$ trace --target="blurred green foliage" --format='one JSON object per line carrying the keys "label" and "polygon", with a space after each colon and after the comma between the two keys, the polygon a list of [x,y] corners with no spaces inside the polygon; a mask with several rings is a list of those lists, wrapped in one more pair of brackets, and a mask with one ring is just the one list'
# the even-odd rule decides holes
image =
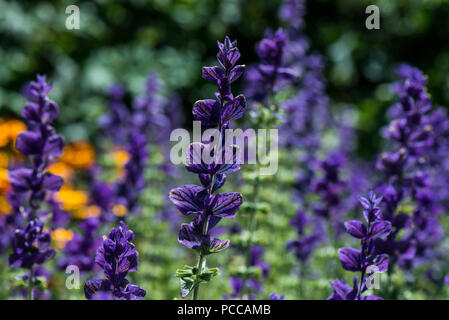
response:
{"label": "blurred green foliage", "polygon": [[[0,0],[0,116],[18,115],[24,102],[19,90],[38,73],[46,73],[55,84],[51,95],[61,106],[59,125],[68,140],[94,138],[97,129],[96,119],[104,110],[103,90],[113,82],[123,82],[133,94],[138,92],[147,74],[152,70],[158,71],[167,85],[167,91],[179,91],[188,120],[193,102],[198,98],[210,96],[214,90],[212,85],[202,80],[200,74],[201,66],[212,63],[216,53],[216,39],[222,39],[227,33],[238,40],[243,62],[248,64],[257,61],[253,46],[261,39],[266,28],[277,28],[280,24],[276,13],[281,0],[188,0],[74,1],[80,8],[81,26],[80,30],[67,30],[65,25],[67,1],[12,1]],[[377,150],[378,129],[384,122],[383,114],[391,99],[386,84],[394,77],[394,68],[399,62],[407,61],[422,69],[430,78],[429,88],[435,104],[449,105],[449,2],[445,0],[383,0],[371,1],[349,0],[315,0],[307,2],[306,27],[305,32],[310,39],[312,50],[320,52],[327,57],[328,91],[336,108],[341,104],[352,104],[360,110],[359,123],[362,155],[370,155]],[[370,4],[378,4],[381,14],[381,30],[367,30],[365,26],[365,7]]]}

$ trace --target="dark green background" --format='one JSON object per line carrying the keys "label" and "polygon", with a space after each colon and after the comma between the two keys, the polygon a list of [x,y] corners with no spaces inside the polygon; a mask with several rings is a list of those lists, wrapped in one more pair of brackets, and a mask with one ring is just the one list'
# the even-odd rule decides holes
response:
{"label": "dark green background", "polygon": [[[269,0],[196,0],[65,1],[0,1],[0,117],[18,115],[25,101],[20,95],[20,88],[38,73],[46,73],[55,84],[51,95],[61,106],[58,128],[68,140],[91,139],[96,136],[96,119],[104,110],[103,89],[113,82],[123,82],[134,96],[141,91],[146,75],[152,70],[158,71],[167,85],[167,94],[177,91],[181,96],[186,116],[189,121],[191,106],[195,100],[211,96],[215,88],[201,78],[201,66],[214,63],[217,39],[222,39],[227,34],[238,40],[243,63],[249,64],[258,60],[254,50],[255,44],[261,39],[266,28],[280,27],[277,11],[281,1]],[[449,105],[449,2],[441,0],[392,0],[374,1],[348,0],[314,0],[307,3],[306,25],[305,32],[310,39],[312,49],[326,55],[327,65],[328,92],[337,113],[341,104],[349,104],[359,111],[359,133],[360,153],[371,156],[378,148],[378,130],[385,122],[385,108],[393,101],[386,84],[394,78],[394,68],[401,62],[409,62],[424,70],[429,76],[429,89],[436,104]],[[67,30],[65,26],[65,7],[71,4],[79,5],[81,13],[81,30]],[[367,30],[365,26],[365,7],[370,4],[378,5],[381,12],[381,30]]]}

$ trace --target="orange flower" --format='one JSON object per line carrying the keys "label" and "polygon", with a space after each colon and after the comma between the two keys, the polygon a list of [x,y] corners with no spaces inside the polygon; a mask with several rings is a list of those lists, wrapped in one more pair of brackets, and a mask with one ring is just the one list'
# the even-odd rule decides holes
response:
{"label": "orange flower", "polygon": [[12,141],[15,145],[15,141],[19,133],[26,130],[26,126],[22,121],[15,119],[10,120],[6,120],[0,119],[0,147],[4,147],[7,146]]}
{"label": "orange flower", "polygon": [[10,141],[14,142],[14,145],[17,137],[20,133],[26,130],[26,126],[22,121],[15,119],[11,120],[10,120],[6,123],[8,127],[9,137]]}
{"label": "orange flower", "polygon": [[7,200],[4,194],[0,194],[0,217],[1,217],[10,213],[11,211],[11,209]]}
{"label": "orange flower", "polygon": [[61,161],[77,169],[84,169],[88,167],[92,164],[95,159],[95,153],[94,149],[90,143],[83,141],[78,141],[70,144],[65,147],[61,159]]}
{"label": "orange flower", "polygon": [[8,129],[5,122],[0,122],[0,147],[4,147],[8,144],[10,140],[9,139],[9,134]]}
{"label": "orange flower", "polygon": [[4,191],[8,189],[9,189],[9,180],[7,176],[8,170],[3,168],[0,168],[0,192]]}
{"label": "orange flower", "polygon": [[54,229],[56,230],[51,231],[51,236],[53,241],[54,241],[57,248],[61,249],[65,247],[66,243],[73,239],[74,235],[73,231],[68,229],[60,228]]}
{"label": "orange flower", "polygon": [[120,204],[114,205],[112,212],[115,213],[113,214],[119,217],[122,217],[127,215],[128,211],[126,207]]}
{"label": "orange flower", "polygon": [[129,160],[130,156],[128,152],[124,149],[120,148],[115,148],[111,153],[112,157],[114,160],[116,168],[116,173],[119,178],[123,177],[124,173],[124,168],[127,163]]}
{"label": "orange flower", "polygon": [[0,167],[2,168],[6,168],[8,165],[8,157],[7,153],[3,152],[0,152]]}
{"label": "orange flower", "polygon": [[79,209],[73,212],[73,218],[82,220],[93,217],[97,217],[100,216],[101,212],[101,208],[97,206],[93,205],[82,208]]}
{"label": "orange flower", "polygon": [[67,186],[63,186],[61,190],[56,194],[56,199],[62,203],[63,210],[74,211],[82,208],[86,205],[88,198],[85,192],[81,190],[77,190],[71,189]]}
{"label": "orange flower", "polygon": [[69,166],[66,164],[62,162],[56,162],[51,165],[48,170],[52,173],[60,176],[63,178],[65,183],[70,180],[73,175],[73,169]]}

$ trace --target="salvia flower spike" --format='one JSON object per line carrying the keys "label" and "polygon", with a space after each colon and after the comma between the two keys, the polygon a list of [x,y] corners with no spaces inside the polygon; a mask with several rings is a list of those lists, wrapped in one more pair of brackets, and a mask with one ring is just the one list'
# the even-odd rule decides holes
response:
{"label": "salvia flower spike", "polygon": [[97,251],[95,261],[104,271],[105,279],[98,279],[85,281],[84,289],[85,295],[88,300],[140,300],[146,295],[146,291],[138,286],[130,283],[126,278],[128,273],[137,271],[138,265],[138,253],[133,243],[131,242],[134,238],[134,233],[128,229],[125,223],[121,221],[119,226],[113,229],[105,239]]}
{"label": "salvia flower spike", "polygon": [[[199,286],[201,282],[206,282],[219,273],[217,268],[206,268],[205,257],[210,254],[219,252],[229,247],[229,240],[221,240],[211,235],[211,230],[219,223],[222,218],[230,218],[234,217],[242,202],[242,195],[236,192],[226,193],[215,193],[225,184],[227,175],[240,169],[236,156],[236,149],[226,150],[215,152],[214,146],[221,145],[224,137],[223,130],[229,127],[229,122],[241,118],[246,108],[246,98],[242,95],[234,96],[231,92],[231,84],[241,76],[245,69],[245,65],[237,65],[237,61],[240,57],[240,53],[237,47],[237,42],[226,37],[223,43],[218,42],[219,51],[217,55],[219,66],[203,67],[202,74],[203,78],[217,84],[218,90],[215,95],[217,99],[206,99],[195,102],[193,109],[194,120],[199,121],[203,127],[217,129],[220,137],[217,141],[205,143],[195,142],[191,144],[187,153],[186,170],[198,175],[201,185],[187,185],[170,190],[169,198],[182,214],[194,216],[192,222],[181,226],[178,237],[180,243],[198,252],[199,256],[196,268],[187,266],[177,271],[177,275],[180,279],[181,287],[181,296],[184,298],[193,291],[193,299],[198,299]],[[202,155],[205,153],[210,155],[213,153],[213,163],[204,163]]]}
{"label": "salvia flower spike", "polygon": [[27,219],[25,227],[16,229],[13,239],[12,247],[13,251],[9,258],[10,267],[21,267],[29,270],[28,283],[28,298],[32,299],[34,280],[33,269],[43,264],[55,255],[55,250],[50,248],[51,237],[49,230],[45,230],[44,223],[39,217],[47,214],[38,211],[45,200],[47,193],[58,192],[64,182],[62,178],[47,171],[49,164],[57,157],[61,155],[64,144],[64,140],[62,136],[56,134],[51,124],[58,114],[58,107],[56,103],[48,98],[47,94],[51,91],[52,85],[48,84],[44,75],[37,75],[37,81],[30,82],[25,89],[25,95],[28,100],[21,115],[26,120],[27,130],[20,133],[17,138],[16,149],[31,161],[31,167],[19,167],[9,172],[8,176],[12,189],[12,198],[16,199],[21,212]]}
{"label": "salvia flower spike", "polygon": [[387,271],[388,267],[388,254],[375,254],[375,244],[374,240],[380,238],[388,236],[391,231],[391,223],[383,219],[381,211],[378,205],[383,200],[372,191],[368,198],[361,197],[360,202],[363,208],[363,214],[366,224],[358,220],[354,220],[345,222],[345,226],[348,233],[353,237],[361,241],[360,250],[349,247],[339,248],[338,255],[343,268],[348,271],[361,273],[360,281],[357,275],[353,279],[353,287],[348,286],[342,281],[337,280],[330,283],[334,291],[328,299],[333,300],[363,300],[382,299],[373,295],[361,296],[368,288],[369,277],[376,273],[381,273]]}
{"label": "salvia flower spike", "polygon": [[[437,178],[432,177],[435,163],[429,160],[439,156],[437,152],[438,142],[443,140],[437,123],[445,118],[438,115],[438,109],[432,112],[432,103],[426,88],[427,78],[420,70],[404,63],[397,70],[399,80],[392,85],[392,90],[398,97],[398,102],[389,109],[389,115],[392,119],[384,134],[391,143],[392,151],[382,153],[378,160],[377,167],[383,172],[385,177],[379,187],[379,191],[383,194],[383,202],[385,206],[384,218],[392,223],[393,231],[386,239],[376,239],[376,247],[379,253],[387,253],[390,258],[390,272],[397,263],[404,269],[411,269],[422,261],[428,260],[439,255],[440,244],[444,236],[438,217],[441,213],[436,194]],[[402,212],[399,208],[408,198],[412,199],[414,208],[412,216]],[[443,173],[435,176],[444,176]]]}

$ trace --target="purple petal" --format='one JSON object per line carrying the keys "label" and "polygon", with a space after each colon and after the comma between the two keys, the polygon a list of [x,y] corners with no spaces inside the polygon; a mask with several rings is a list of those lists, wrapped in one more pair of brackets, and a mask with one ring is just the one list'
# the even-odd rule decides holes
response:
{"label": "purple petal", "polygon": [[345,270],[354,272],[361,271],[360,263],[361,255],[360,251],[356,249],[348,247],[343,247],[345,248],[341,248],[338,252],[338,255],[341,262],[342,266]]}
{"label": "purple petal", "polygon": [[63,184],[63,180],[62,177],[46,172],[48,173],[45,173],[42,179],[42,187],[44,190],[53,191],[59,191]]}
{"label": "purple petal", "polygon": [[124,256],[120,258],[116,267],[116,272],[119,276],[124,277],[125,277],[128,272],[133,272],[137,271],[138,265],[138,254],[134,247],[132,246],[127,246],[127,251],[124,255]]}
{"label": "purple petal", "polygon": [[213,66],[215,67],[203,67],[202,70],[202,77],[207,80],[215,82],[219,79],[221,79],[225,77],[225,71],[221,68],[217,66]]}
{"label": "purple petal", "polygon": [[196,142],[190,144],[188,152],[187,150],[186,169],[192,173],[201,174],[210,174],[209,166],[203,162],[203,153],[208,152],[208,147],[204,144]]}
{"label": "purple petal", "polygon": [[240,57],[240,53],[238,49],[235,47],[233,48],[227,52],[226,57],[229,62],[230,66],[234,66],[237,61]]}
{"label": "purple petal", "polygon": [[380,272],[384,272],[388,270],[388,255],[386,254],[376,255],[370,262],[370,265],[374,265],[377,266],[378,270],[376,271]]}
{"label": "purple petal", "polygon": [[195,230],[194,226],[194,222],[189,223],[191,224],[182,224],[178,235],[178,242],[183,245],[193,249],[199,249],[201,246],[202,241],[201,237]]}
{"label": "purple petal", "polygon": [[232,83],[238,79],[243,73],[245,70],[245,65],[237,65],[230,71],[229,78],[229,82]]}
{"label": "purple petal", "polygon": [[126,288],[125,295],[126,293],[127,299],[128,300],[141,300],[146,295],[146,291],[138,286],[136,285],[129,284]]}
{"label": "purple petal", "polygon": [[226,193],[214,195],[212,196],[208,205],[209,210],[215,215],[222,217],[234,217],[237,211],[242,203],[242,194],[235,192],[233,193]]}
{"label": "purple petal", "polygon": [[210,253],[216,253],[224,250],[229,247],[230,241],[228,240],[221,240],[217,238],[213,238],[210,243],[210,250],[209,248]]}
{"label": "purple petal", "polygon": [[348,233],[354,237],[360,239],[366,237],[366,230],[367,232],[365,225],[361,222],[357,220],[351,220],[353,221],[348,221],[344,223],[345,226]]}
{"label": "purple petal", "polygon": [[232,101],[227,103],[224,107],[224,109],[221,116],[222,118],[222,122],[224,123],[241,118],[246,108],[246,100],[244,96],[243,95],[239,95]]}
{"label": "purple petal", "polygon": [[238,171],[241,168],[239,159],[240,153],[240,151],[237,145],[232,145],[228,148],[224,148],[222,155],[222,164],[216,166],[216,173],[221,174],[227,174]]}
{"label": "purple petal", "polygon": [[374,295],[370,295],[368,296],[363,296],[359,299],[364,300],[385,300],[382,298]]}
{"label": "purple petal", "polygon": [[219,189],[225,184],[226,180],[226,175],[224,174],[217,174],[212,188],[212,193],[216,192]]}
{"label": "purple petal", "polygon": [[28,156],[32,155],[39,154],[42,152],[42,144],[41,135],[38,133],[30,131],[24,131],[19,134],[16,141],[16,149],[20,151],[23,155]]}
{"label": "purple petal", "polygon": [[182,214],[187,215],[194,213],[197,213],[203,210],[203,205],[197,197],[197,194],[203,190],[203,188],[199,186],[193,185],[187,185],[178,188],[172,189],[169,194],[169,198],[176,207]]}
{"label": "purple petal", "polygon": [[93,280],[89,280],[85,282],[84,288],[84,292],[87,299],[91,300],[94,295],[101,291],[102,291],[106,292],[110,290],[111,284],[109,280],[97,279]]}
{"label": "purple petal", "polygon": [[391,230],[392,227],[390,222],[389,221],[381,220],[377,220],[373,222],[372,222],[370,226],[369,235],[370,238],[373,239],[386,236],[390,234]]}
{"label": "purple petal", "polygon": [[216,100],[212,99],[207,99],[203,100],[200,100],[195,103],[192,110],[194,120],[201,121],[201,125],[208,127],[214,127],[218,125],[220,118],[220,104]]}
{"label": "purple petal", "polygon": [[29,122],[36,123],[40,122],[41,120],[39,109],[39,105],[33,102],[28,102],[25,106],[23,111],[22,114],[23,118],[29,121]]}
{"label": "purple petal", "polygon": [[20,193],[27,192],[31,187],[31,178],[33,173],[32,169],[24,168],[20,168],[8,172],[8,178],[15,192]]}
{"label": "purple petal", "polygon": [[52,135],[46,142],[44,147],[43,152],[46,155],[56,157],[61,155],[64,145],[64,140],[62,136],[58,135]]}

